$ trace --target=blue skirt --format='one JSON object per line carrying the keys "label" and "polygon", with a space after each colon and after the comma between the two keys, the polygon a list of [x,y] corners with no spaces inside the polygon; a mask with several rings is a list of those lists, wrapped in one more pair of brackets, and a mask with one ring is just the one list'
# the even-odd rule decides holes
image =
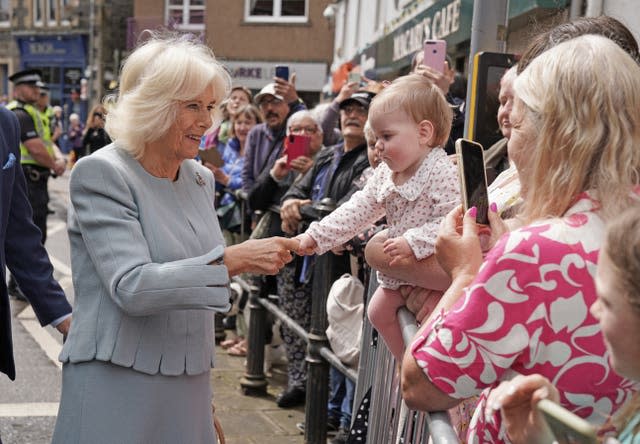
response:
{"label": "blue skirt", "polygon": [[150,375],[110,363],[96,360],[88,362],[64,364],[62,374],[62,394],[52,444],[114,444],[175,444],[179,443],[202,444],[213,444],[217,442],[212,420],[210,371],[197,375],[164,376],[160,374]]}

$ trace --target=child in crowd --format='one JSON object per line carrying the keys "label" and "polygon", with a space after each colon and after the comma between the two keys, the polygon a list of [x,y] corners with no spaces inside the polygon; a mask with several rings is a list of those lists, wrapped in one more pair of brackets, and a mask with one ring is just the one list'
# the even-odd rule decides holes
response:
{"label": "child in crowd", "polygon": [[[369,121],[376,138],[375,148],[383,162],[376,168],[363,189],[321,221],[312,223],[308,230],[299,236],[301,254],[323,253],[346,242],[386,214],[390,238],[384,243],[384,251],[392,258],[390,266],[403,258],[413,255],[420,260],[433,254],[441,219],[460,202],[458,176],[456,168],[441,147],[447,141],[451,126],[452,112],[440,90],[423,76],[414,74],[398,78],[373,99],[369,112]],[[398,289],[402,285],[411,285],[378,272],[379,287],[369,303],[368,314],[372,324],[383,337],[389,349],[397,360],[401,360],[404,346],[396,312],[405,302]]]}

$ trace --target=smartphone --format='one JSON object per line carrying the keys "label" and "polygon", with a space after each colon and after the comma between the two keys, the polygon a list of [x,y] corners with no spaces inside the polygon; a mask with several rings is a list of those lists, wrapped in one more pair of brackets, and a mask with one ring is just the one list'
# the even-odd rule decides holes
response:
{"label": "smartphone", "polygon": [[428,66],[442,73],[444,72],[447,49],[446,41],[442,40],[433,40],[429,39],[424,41],[424,52],[423,65]]}
{"label": "smartphone", "polygon": [[543,399],[538,402],[537,407],[545,419],[558,444],[594,444],[598,443],[596,428],[580,417],[554,402],[547,399]]}
{"label": "smartphone", "polygon": [[283,79],[287,81],[289,80],[289,67],[287,66],[279,65],[275,67],[275,76],[279,78]]}
{"label": "smartphone", "polygon": [[224,161],[218,149],[214,147],[206,150],[199,150],[199,155],[200,159],[204,162],[208,162],[219,168],[224,166]]}
{"label": "smartphone", "polygon": [[486,173],[484,159],[484,152],[483,147],[479,143],[464,139],[458,139],[455,144],[456,152],[458,156],[457,162],[459,173],[463,206],[465,212],[470,208],[475,206],[477,210],[476,222],[481,224],[488,225],[488,195]]}
{"label": "smartphone", "polygon": [[361,74],[356,72],[351,71],[348,75],[348,83],[352,83],[355,82],[359,84],[361,83]]}
{"label": "smartphone", "polygon": [[302,156],[309,156],[310,150],[310,137],[302,135],[297,135],[289,134],[285,140],[285,144],[284,153],[287,154],[287,166],[290,166],[292,160]]}

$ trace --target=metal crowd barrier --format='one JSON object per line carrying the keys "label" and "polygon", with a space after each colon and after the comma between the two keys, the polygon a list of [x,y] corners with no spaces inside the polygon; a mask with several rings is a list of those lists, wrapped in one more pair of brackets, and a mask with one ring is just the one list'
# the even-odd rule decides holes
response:
{"label": "metal crowd barrier", "polygon": [[[343,364],[330,349],[325,333],[328,325],[326,311],[327,294],[312,294],[311,327],[308,333],[276,305],[271,299],[277,300],[277,296],[260,297],[258,289],[239,277],[232,278],[250,295],[248,306],[250,312],[247,361],[246,370],[240,382],[243,393],[249,396],[266,396],[268,383],[264,370],[264,357],[266,318],[268,312],[291,328],[296,334],[307,342],[308,375],[304,442],[308,444],[325,444],[327,439],[329,363],[356,383],[353,408],[352,423],[357,416],[359,407],[366,394],[370,393],[370,406],[366,442],[372,444],[426,444],[431,440],[435,444],[459,443],[447,412],[420,412],[409,410],[401,398],[400,379],[394,359],[365,316],[359,365],[357,372]],[[405,343],[409,343],[417,330],[415,319],[409,311],[403,308],[398,313]],[[330,275],[324,267],[320,255],[315,266],[326,273],[316,273],[316,278]],[[368,290],[367,301],[377,286],[373,278]],[[326,288],[330,288],[331,282],[327,282]]]}

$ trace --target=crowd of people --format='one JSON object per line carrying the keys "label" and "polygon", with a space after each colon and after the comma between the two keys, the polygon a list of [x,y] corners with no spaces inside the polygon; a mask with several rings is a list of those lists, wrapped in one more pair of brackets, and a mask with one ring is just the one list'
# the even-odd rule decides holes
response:
{"label": "crowd of people", "polygon": [[[606,16],[566,22],[538,36],[501,79],[497,120],[503,139],[486,150],[490,206],[488,227],[476,224],[477,207],[462,210],[453,143],[461,134],[465,105],[449,91],[456,76],[447,61],[440,71],[424,65],[418,54],[410,73],[389,82],[346,82],[333,101],[309,110],[296,91],[295,80],[276,77],[256,94],[235,84],[207,46],[183,37],[155,35],[126,58],[117,95],[92,109],[85,125],[72,113],[66,134],[77,159],[70,180],[69,233],[76,300],[72,319],[62,301],[60,317],[42,317],[68,335],[61,354],[63,387],[53,442],[98,442],[106,435],[113,442],[215,442],[209,372],[215,361],[213,314],[230,311],[230,277],[241,274],[265,295],[277,295],[280,308],[303,329],[310,330],[313,295],[333,294],[346,286],[330,286],[344,277],[379,283],[371,298],[353,306],[359,317],[363,309],[400,366],[402,397],[410,408],[427,411],[448,410],[461,442],[554,442],[534,404],[548,397],[623,443],[640,443],[640,404],[634,382],[640,381],[640,347],[634,333],[640,333],[640,113],[640,59],[637,41],[621,22]],[[41,192],[51,171],[62,175],[66,167],[54,145],[64,132],[55,109],[49,115],[39,73],[26,70],[11,77],[19,96],[12,108],[22,125],[19,140],[24,173]],[[280,408],[305,404],[307,380],[306,341],[284,324],[279,329],[287,359],[287,387],[275,400]],[[331,444],[349,443],[355,385],[332,367],[327,431],[336,432]],[[235,298],[235,334],[221,344],[231,356],[246,357],[248,332],[242,297]],[[420,329],[410,344],[403,342],[396,314],[403,305],[414,313]],[[5,259],[30,301],[35,296],[22,268]],[[35,224],[46,237],[46,202],[32,202]],[[63,300],[60,289],[51,283],[50,264],[40,263],[50,291]],[[292,143],[305,139],[307,151],[293,155]],[[220,164],[202,152],[216,149]]]}

